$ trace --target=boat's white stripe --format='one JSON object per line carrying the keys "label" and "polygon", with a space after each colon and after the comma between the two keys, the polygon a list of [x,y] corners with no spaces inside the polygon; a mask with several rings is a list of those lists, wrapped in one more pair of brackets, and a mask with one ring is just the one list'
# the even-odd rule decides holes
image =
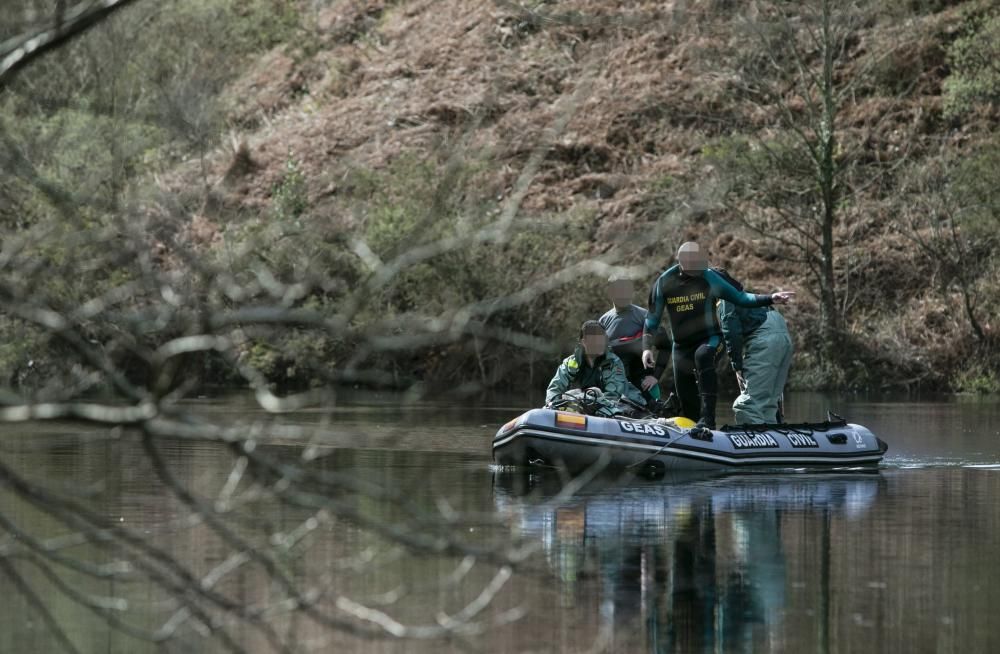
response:
{"label": "boat's white stripe", "polygon": [[556,439],[587,444],[603,444],[622,448],[643,450],[678,456],[699,458],[727,462],[744,462],[748,461],[763,462],[804,463],[813,462],[836,463],[855,463],[882,459],[883,454],[879,453],[867,453],[856,456],[821,457],[817,456],[799,457],[788,456],[774,457],[761,456],[757,457],[736,457],[693,450],[657,446],[596,438],[592,436],[585,437],[530,429],[520,429],[499,441],[494,441],[493,449],[503,446],[521,435],[536,435],[551,439]]}
{"label": "boat's white stripe", "polygon": [[646,449],[656,451],[663,448],[663,444],[657,445],[648,445],[625,441],[619,441],[602,439],[591,436],[585,437],[580,437],[559,433],[528,429],[521,429],[506,437],[500,441],[494,441],[493,446],[494,449],[507,443],[522,435],[527,434],[586,443],[599,443],[635,449]]}
{"label": "boat's white stripe", "polygon": [[[507,443],[522,434],[527,433],[543,436],[550,436],[562,438],[569,440],[578,440],[584,442],[599,442],[631,447],[636,446],[640,449],[644,447],[655,450],[660,449],[663,445],[663,440],[657,441],[650,438],[645,438],[641,435],[627,434],[626,437],[635,440],[625,441],[611,440],[591,434],[587,436],[575,436],[558,432],[552,432],[525,427],[515,429],[511,434],[498,441],[494,440],[493,444],[494,448]],[[677,439],[684,434],[678,434],[673,440]]]}

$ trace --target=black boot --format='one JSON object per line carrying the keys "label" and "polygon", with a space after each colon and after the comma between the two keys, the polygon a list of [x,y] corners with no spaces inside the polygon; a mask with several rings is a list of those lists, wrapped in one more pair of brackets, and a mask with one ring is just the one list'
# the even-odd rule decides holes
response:
{"label": "black boot", "polygon": [[702,393],[700,395],[701,405],[700,418],[697,424],[710,429],[715,429],[716,425],[715,415],[716,411],[716,394]]}
{"label": "black boot", "polygon": [[696,424],[689,433],[690,437],[700,440],[712,440],[712,431],[716,426],[715,418],[716,400],[717,396],[715,394],[703,393],[700,395],[701,405],[700,418]]}

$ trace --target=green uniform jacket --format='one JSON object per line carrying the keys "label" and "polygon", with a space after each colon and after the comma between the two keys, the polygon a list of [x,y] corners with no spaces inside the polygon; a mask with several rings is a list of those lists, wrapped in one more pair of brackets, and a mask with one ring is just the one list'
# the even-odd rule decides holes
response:
{"label": "green uniform jacket", "polygon": [[546,405],[572,388],[584,388],[597,387],[603,391],[603,399],[611,405],[615,405],[622,395],[645,406],[645,401],[638,389],[627,381],[624,365],[620,358],[609,350],[597,358],[592,367],[588,365],[582,346],[578,346],[573,354],[566,358],[560,365],[548,386],[546,394]]}
{"label": "green uniform jacket", "polygon": [[718,308],[721,330],[723,334],[732,369],[736,371],[741,371],[743,366],[744,341],[767,320],[768,312],[773,310],[769,307],[747,308],[739,307],[730,302],[723,300],[719,302]]}

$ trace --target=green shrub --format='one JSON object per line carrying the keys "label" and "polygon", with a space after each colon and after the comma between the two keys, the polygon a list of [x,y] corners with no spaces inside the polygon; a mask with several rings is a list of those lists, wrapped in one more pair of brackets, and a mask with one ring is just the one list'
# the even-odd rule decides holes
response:
{"label": "green shrub", "polygon": [[262,51],[280,44],[291,42],[301,26],[301,18],[298,7],[298,3],[293,0],[223,0],[220,4],[226,27],[225,34],[226,47],[235,53],[241,54]]}
{"label": "green shrub", "polygon": [[[165,142],[165,132],[155,124],[137,119],[119,118],[93,113],[82,109],[64,108],[52,113],[21,117],[16,124],[17,133],[28,157],[34,162],[34,171],[46,184],[72,195],[73,208],[83,206],[104,210],[116,207],[130,180],[147,171],[149,152]],[[44,194],[44,186],[35,184],[31,192],[34,202],[50,203],[51,197]],[[36,206],[28,210],[33,215],[46,214],[49,210]]]}
{"label": "green shrub", "polygon": [[1000,58],[1000,13],[986,14],[970,13],[967,22],[966,33],[954,41],[947,53],[952,72],[944,82],[945,102],[945,115],[958,116],[969,111],[978,103],[1000,104],[1000,69],[996,63]]}
{"label": "green shrub", "polygon": [[41,360],[45,355],[45,345],[44,340],[36,330],[22,322],[4,317],[0,319],[0,380],[13,386],[19,386],[26,372],[35,366],[35,360]]}
{"label": "green shrub", "polygon": [[956,390],[960,392],[983,394],[1000,394],[1000,373],[996,370],[990,369],[977,361],[964,369],[958,371],[954,378],[953,385]]}
{"label": "green shrub", "polygon": [[292,221],[298,218],[306,210],[308,203],[306,179],[300,169],[300,163],[290,156],[286,161],[282,177],[272,190],[272,210],[276,219],[280,221]]}
{"label": "green shrub", "polygon": [[973,243],[977,242],[988,247],[1000,238],[1000,190],[995,183],[1000,174],[1000,140],[995,139],[970,152],[964,153],[960,160],[956,162],[954,171],[951,176],[951,192],[953,206],[962,208],[957,212],[959,221],[967,239]]}

